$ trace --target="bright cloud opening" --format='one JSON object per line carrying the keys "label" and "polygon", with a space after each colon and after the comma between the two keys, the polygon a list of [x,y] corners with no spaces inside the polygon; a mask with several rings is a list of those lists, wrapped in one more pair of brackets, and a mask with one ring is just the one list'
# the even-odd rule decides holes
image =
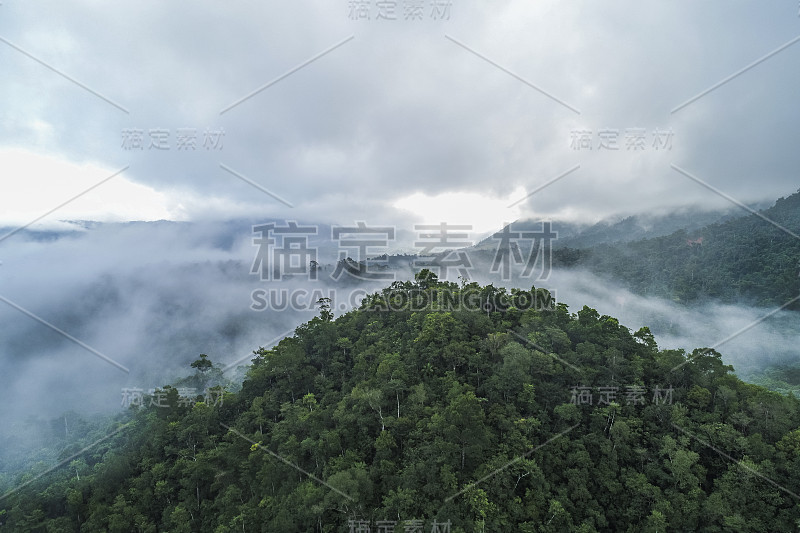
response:
{"label": "bright cloud opening", "polygon": [[81,194],[121,169],[108,169],[92,163],[78,164],[51,156],[44,155],[21,149],[0,149],[0,173],[3,193],[0,197],[0,225],[20,225],[27,224],[64,203],[69,202],[45,217],[35,227],[54,227],[64,220],[123,221],[135,220],[148,221],[175,218],[167,206],[168,201],[165,195],[149,187],[129,181],[124,171],[86,193]]}
{"label": "bright cloud opening", "polygon": [[477,193],[469,192],[452,192],[444,193],[433,196],[422,193],[418,193],[399,199],[394,203],[393,207],[409,212],[418,217],[418,224],[437,224],[441,222],[456,225],[472,225],[473,235],[499,230],[503,226],[520,218],[521,212],[521,205],[510,206],[525,195],[524,187],[519,187],[505,197],[497,198],[487,197]]}

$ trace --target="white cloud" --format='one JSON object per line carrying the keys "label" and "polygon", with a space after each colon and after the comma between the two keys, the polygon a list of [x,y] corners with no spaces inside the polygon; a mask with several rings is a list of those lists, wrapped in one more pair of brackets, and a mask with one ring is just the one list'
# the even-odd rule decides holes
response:
{"label": "white cloud", "polygon": [[0,197],[0,225],[20,225],[27,224],[74,197],[80,196],[49,215],[37,224],[41,226],[57,224],[60,220],[82,220],[113,221],[174,219],[173,212],[167,208],[167,197],[150,187],[128,180],[123,172],[82,195],[80,194],[113,175],[118,169],[111,169],[95,163],[76,163],[55,157],[17,148],[0,149],[0,171],[3,193]]}
{"label": "white cloud", "polygon": [[479,233],[488,232],[499,228],[518,219],[521,212],[518,206],[508,207],[516,201],[525,196],[525,189],[519,187],[508,196],[499,198],[488,197],[478,193],[466,192],[450,192],[434,195],[430,195],[420,192],[401,198],[394,202],[393,207],[407,211],[417,218],[417,223],[424,224],[437,224],[441,222],[459,225],[472,225],[472,231]]}
{"label": "white cloud", "polygon": [[[338,220],[355,206],[364,211],[385,209],[386,202],[420,192],[431,196],[450,191],[500,197],[519,187],[531,188],[579,163],[581,170],[533,197],[522,209],[543,213],[568,212],[589,220],[613,213],[712,201],[714,195],[669,169],[674,162],[744,202],[792,193],[800,154],[790,148],[800,111],[795,102],[800,83],[795,64],[800,45],[792,46],[673,115],[669,110],[796,36],[796,14],[779,4],[665,2],[644,6],[629,0],[606,6],[583,0],[567,5],[558,2],[476,4],[454,3],[449,21],[352,21],[345,1],[266,2],[257,4],[198,1],[190,12],[173,3],[100,4],[87,0],[68,4],[45,0],[45,4],[4,6],[0,35],[131,111],[128,115],[0,42],[0,60],[9,68],[0,89],[0,148],[21,147],[75,161],[90,160],[111,171],[130,163],[126,178],[165,194],[181,189],[180,197],[215,198],[212,210],[187,208],[186,215],[195,218],[238,216],[242,204],[253,204],[253,190],[218,169],[221,161],[294,203],[293,218],[326,222]],[[655,127],[675,129],[674,150],[661,153],[574,151],[568,146],[572,128],[646,128],[649,136]],[[225,129],[223,151],[125,151],[119,145],[123,128],[185,129]],[[221,116],[221,109],[288,72],[284,78]],[[355,38],[294,72],[295,68],[351,35]],[[577,114],[525,83],[537,86],[581,111]],[[527,81],[521,81],[475,54],[481,55]],[[445,38],[449,34],[475,53]],[[347,204],[329,201],[346,197]]]}

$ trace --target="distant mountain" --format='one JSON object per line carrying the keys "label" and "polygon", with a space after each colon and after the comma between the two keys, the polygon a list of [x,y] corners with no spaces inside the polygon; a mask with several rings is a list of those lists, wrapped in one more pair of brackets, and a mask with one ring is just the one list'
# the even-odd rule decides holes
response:
{"label": "distant mountain", "polygon": [[[758,306],[781,306],[800,294],[800,237],[800,191],[786,198],[781,198],[771,207],[746,216],[726,219],[703,227],[683,228],[668,235],[628,242],[602,243],[587,247],[562,248],[554,251],[554,262],[557,266],[578,267],[624,282],[633,292],[687,302],[710,298],[725,302],[739,301]],[[796,301],[789,309],[800,309]]]}
{"label": "distant mountain", "polygon": [[[693,231],[715,223],[720,223],[746,216],[746,212],[739,208],[734,207],[723,210],[706,211],[695,209],[685,209],[663,215],[641,214],[629,216],[617,221],[613,219],[607,219],[585,229],[574,235],[560,236],[554,243],[554,248],[584,248],[606,243],[620,243],[668,235],[680,230]],[[769,207],[768,204],[750,208],[757,209]]]}
{"label": "distant mountain", "polygon": [[[622,243],[668,235],[680,230],[693,231],[715,223],[720,223],[746,216],[747,212],[736,206],[724,209],[714,210],[705,210],[697,208],[682,208],[676,211],[664,214],[642,213],[624,216],[609,217],[594,224],[584,224],[554,220],[550,221],[552,231],[556,232],[558,236],[552,243],[553,249],[572,248],[587,248],[607,243]],[[507,226],[513,231],[540,230],[543,219],[521,219]],[[497,248],[497,239],[490,235],[474,248],[481,250]],[[755,210],[767,208],[772,204],[761,204],[748,206]]]}

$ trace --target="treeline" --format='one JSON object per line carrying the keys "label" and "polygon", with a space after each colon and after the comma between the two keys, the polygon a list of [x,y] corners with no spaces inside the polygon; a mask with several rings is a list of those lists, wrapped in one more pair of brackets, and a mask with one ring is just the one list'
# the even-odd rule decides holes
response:
{"label": "treeline", "polygon": [[[712,225],[690,232],[681,230],[667,236],[624,243],[600,245],[584,249],[559,249],[554,252],[555,265],[570,267],[578,266],[623,282],[638,294],[662,297],[683,302],[711,299],[727,302],[743,301],[756,306],[775,307],[783,305],[800,294],[800,237],[800,192],[786,198],[779,199],[774,206],[759,213]],[[794,302],[788,309],[800,310],[800,302]]]}
{"label": "treeline", "polygon": [[[647,327],[635,332],[587,307],[573,314],[563,303],[520,309],[513,303],[544,299],[541,290],[511,291],[469,283],[445,283],[423,270],[414,282],[398,283],[366,299],[361,308],[334,319],[332,302],[321,301],[320,314],[272,349],[258,349],[240,391],[224,393],[219,402],[182,402],[176,388],[164,387],[166,408],[137,407],[108,431],[113,436],[38,480],[31,473],[15,481],[26,486],[0,499],[0,531],[166,532],[291,532],[404,531],[419,524],[421,531],[525,531],[790,531],[800,525],[800,416],[798,400],[741,382],[714,350],[659,350]],[[440,310],[437,301],[458,302],[460,293],[480,294],[479,301],[507,301],[510,305]],[[410,307],[421,292],[431,309]],[[197,362],[196,376],[214,371],[206,362]]]}

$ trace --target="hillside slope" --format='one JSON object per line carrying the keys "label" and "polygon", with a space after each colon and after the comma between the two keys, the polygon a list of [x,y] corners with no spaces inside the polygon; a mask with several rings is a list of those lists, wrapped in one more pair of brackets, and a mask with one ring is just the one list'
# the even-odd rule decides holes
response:
{"label": "hillside slope", "polygon": [[518,291],[441,282],[424,270],[414,282],[399,282],[367,299],[360,309],[334,319],[324,301],[319,315],[271,350],[258,349],[240,392],[224,394],[220,402],[180,400],[177,388],[165,387],[164,407],[137,407],[116,424],[114,435],[61,468],[0,499],[0,531],[223,532],[248,531],[404,531],[405,520],[420,520],[424,531],[519,531],[789,531],[800,525],[800,411],[799,401],[739,381],[713,350],[659,350],[646,327],[636,333],[587,307],[573,314],[562,304],[552,305],[545,290]]}
{"label": "hillside slope", "polygon": [[[741,301],[752,305],[769,307],[783,305],[800,294],[800,239],[795,235],[800,235],[800,191],[786,198],[781,198],[770,208],[748,216],[710,225],[691,232],[681,230],[666,236],[626,243],[604,244],[584,249],[564,249],[553,252],[556,264],[587,269],[625,283],[636,293],[688,302],[705,299],[713,299],[725,302]],[[789,309],[800,310],[800,302],[795,302]]]}

